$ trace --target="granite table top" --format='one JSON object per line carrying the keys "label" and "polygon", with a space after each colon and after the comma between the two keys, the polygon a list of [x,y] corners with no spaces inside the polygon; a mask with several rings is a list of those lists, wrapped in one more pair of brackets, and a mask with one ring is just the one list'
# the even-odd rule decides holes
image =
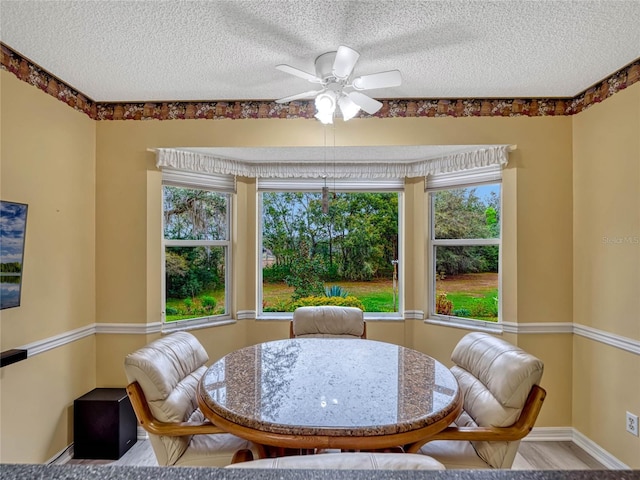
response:
{"label": "granite table top", "polygon": [[201,402],[216,415],[235,424],[275,434],[307,436],[311,435],[363,437],[398,434],[424,428],[447,419],[442,429],[458,414],[461,402],[457,381],[448,368],[429,356],[417,351],[388,343],[368,340],[303,338],[274,341],[243,348],[227,355],[212,365],[202,377],[199,390]]}
{"label": "granite table top", "polygon": [[271,469],[272,470],[175,467],[153,467],[62,465],[51,466],[43,465],[1,464],[0,469],[0,477],[4,480],[176,480],[184,479],[195,480],[386,480],[422,480],[426,479],[443,480],[593,480],[640,480],[640,470],[607,471],[590,470],[556,471],[488,470],[409,471],[405,470],[293,470]]}

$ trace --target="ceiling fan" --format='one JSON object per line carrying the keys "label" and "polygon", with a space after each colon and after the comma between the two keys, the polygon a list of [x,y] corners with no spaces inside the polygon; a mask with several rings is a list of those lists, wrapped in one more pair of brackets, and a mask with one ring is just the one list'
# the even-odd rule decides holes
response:
{"label": "ceiling fan", "polygon": [[276,103],[285,103],[295,100],[315,98],[317,112],[315,116],[324,124],[333,123],[334,113],[337,105],[345,121],[354,117],[360,109],[370,114],[374,114],[382,107],[382,103],[360,92],[366,90],[399,86],[402,82],[400,70],[394,70],[359,76],[350,81],[355,66],[360,55],[358,52],[346,46],[339,46],[337,51],[326,52],[315,59],[315,75],[286,64],[277,65],[276,69],[304,79],[321,87],[319,90],[312,90],[278,99]]}

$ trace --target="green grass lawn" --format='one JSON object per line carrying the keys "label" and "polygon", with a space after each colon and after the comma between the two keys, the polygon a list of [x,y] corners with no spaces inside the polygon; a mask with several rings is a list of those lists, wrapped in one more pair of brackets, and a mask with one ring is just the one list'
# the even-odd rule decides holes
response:
{"label": "green grass lawn", "polygon": [[469,312],[468,314],[456,315],[459,316],[469,318],[473,318],[496,322],[497,320],[497,316],[489,315],[473,315],[474,309],[486,312],[492,311],[495,307],[496,300],[494,299],[498,297],[498,289],[493,289],[486,292],[481,296],[472,296],[465,293],[447,292],[447,298],[453,303],[454,315],[457,310],[465,310]]}
{"label": "green grass lawn", "polygon": [[[391,280],[377,280],[369,282],[330,282],[326,286],[338,285],[350,295],[357,297],[363,304],[366,312],[394,312],[393,303],[393,289]],[[265,306],[272,306],[283,305],[290,301],[291,296],[293,292],[293,288],[288,286],[284,283],[265,283],[263,286],[263,297]],[[396,298],[396,309],[397,311],[398,300]]]}
{"label": "green grass lawn", "polygon": [[[166,313],[165,317],[167,322],[195,318],[211,315],[217,315],[225,313],[224,308],[225,301],[224,296],[224,290],[219,290],[217,291],[205,291],[195,299],[191,299],[192,304],[191,313],[188,313],[189,308],[184,301],[187,299],[180,299],[170,298],[166,299]],[[217,304],[215,308],[212,312],[207,312],[202,309],[202,303],[200,298],[204,296],[208,296],[212,297],[216,300]],[[169,313],[172,309],[182,313],[172,314]]]}
{"label": "green grass lawn", "polygon": [[453,315],[461,317],[478,319],[497,322],[498,273],[488,273],[466,274],[448,277],[442,280],[438,280],[436,286],[437,294],[446,293],[447,299],[453,303]]}
{"label": "green grass lawn", "polygon": [[[475,318],[490,321],[497,321],[497,316],[488,313],[496,308],[496,299],[499,291],[495,286],[497,282],[497,274],[471,274],[439,280],[437,287],[438,293],[447,292],[447,297],[453,304],[453,309],[459,311],[458,316],[469,318]],[[363,304],[366,312],[395,312],[400,301],[396,297],[396,309],[393,304],[393,286],[391,280],[375,280],[370,282],[329,282],[327,286],[338,285],[350,295],[357,297]],[[294,289],[282,283],[267,283],[263,285],[264,308],[286,305],[290,300]],[[197,310],[200,306],[199,298],[192,300],[192,313],[187,313],[187,307],[184,299],[177,299],[171,298],[166,301],[167,310],[175,309],[181,313],[175,314],[166,314],[166,321],[173,321],[200,317],[208,315]],[[224,291],[208,291],[199,296],[210,296],[216,299],[217,305],[212,314],[224,314]]]}

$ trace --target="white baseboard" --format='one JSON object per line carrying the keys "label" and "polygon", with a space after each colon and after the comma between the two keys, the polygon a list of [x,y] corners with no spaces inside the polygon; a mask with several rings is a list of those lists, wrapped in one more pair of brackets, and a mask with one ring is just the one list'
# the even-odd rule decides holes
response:
{"label": "white baseboard", "polygon": [[573,441],[573,433],[574,429],[571,427],[534,427],[533,430],[521,441]]}
{"label": "white baseboard", "polygon": [[588,453],[607,468],[611,470],[630,470],[630,467],[625,464],[587,437],[577,430],[573,429],[574,436],[573,437],[573,442]]}
{"label": "white baseboard", "polygon": [[74,444],[72,443],[64,449],[59,452],[47,461],[44,463],[47,465],[60,465],[65,464],[69,461],[73,459],[74,455]]}
{"label": "white baseboard", "polygon": [[146,431],[142,426],[138,425],[137,428],[137,440],[146,440],[148,439],[148,435]]}
{"label": "white baseboard", "polygon": [[532,431],[522,440],[525,441],[571,441],[608,469],[613,470],[627,470],[631,468],[619,460],[596,443],[584,435],[573,427],[534,427]]}
{"label": "white baseboard", "polygon": [[[525,441],[570,441],[574,443],[600,463],[610,470],[630,470],[630,467],[625,464],[587,437],[572,427],[534,427],[532,431],[522,440]],[[73,443],[45,462],[48,465],[57,465],[64,464],[73,459],[74,453],[74,445]],[[137,440],[148,440],[148,435],[142,426],[137,425]]]}

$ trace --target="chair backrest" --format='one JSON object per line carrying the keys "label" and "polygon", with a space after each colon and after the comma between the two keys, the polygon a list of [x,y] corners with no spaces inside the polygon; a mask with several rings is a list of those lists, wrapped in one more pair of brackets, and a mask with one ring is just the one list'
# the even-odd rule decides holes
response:
{"label": "chair backrest", "polygon": [[[163,422],[185,422],[200,414],[197,403],[196,392],[199,380],[206,370],[205,364],[208,360],[208,356],[204,348],[193,335],[186,332],[177,332],[157,340],[130,354],[125,357],[125,371],[129,383],[137,382],[144,393],[150,410],[155,418]],[[161,436],[148,434],[159,465],[172,465],[180,458],[187,448],[191,439],[191,435],[181,436]]]}
{"label": "chair backrest", "polygon": [[334,337],[339,338],[366,338],[366,327],[362,310],[354,307],[330,306],[310,306],[297,308],[294,312],[290,330],[290,337],[311,337],[330,338]]}
{"label": "chair backrest", "polygon": [[[459,427],[483,426],[504,427],[512,425],[519,417],[533,386],[539,384],[543,371],[543,363],[534,356],[503,340],[484,333],[476,332],[465,335],[454,349],[451,358],[455,364],[451,370],[458,381],[464,401],[463,410],[456,422]],[[478,454],[486,463],[495,468],[510,468],[517,452],[519,441],[505,442],[471,441]]]}

